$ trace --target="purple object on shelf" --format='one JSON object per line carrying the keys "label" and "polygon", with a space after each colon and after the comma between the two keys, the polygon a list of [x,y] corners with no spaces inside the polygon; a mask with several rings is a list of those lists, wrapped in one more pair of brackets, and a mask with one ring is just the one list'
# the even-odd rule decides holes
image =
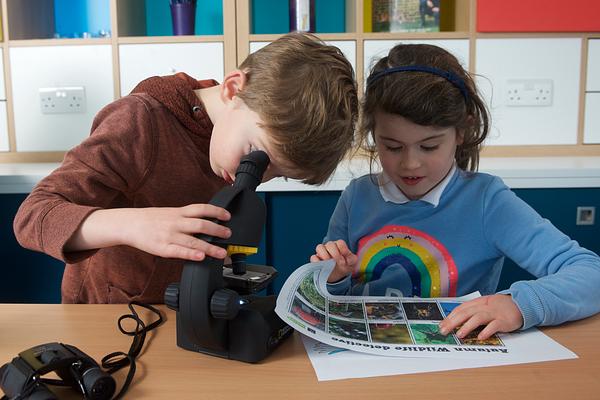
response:
{"label": "purple object on shelf", "polygon": [[315,0],[289,0],[289,13],[290,31],[294,31],[315,32],[316,23],[315,22]]}
{"label": "purple object on shelf", "polygon": [[194,35],[195,29],[195,21],[196,1],[188,2],[174,3],[170,5],[171,11],[173,30],[173,35]]}

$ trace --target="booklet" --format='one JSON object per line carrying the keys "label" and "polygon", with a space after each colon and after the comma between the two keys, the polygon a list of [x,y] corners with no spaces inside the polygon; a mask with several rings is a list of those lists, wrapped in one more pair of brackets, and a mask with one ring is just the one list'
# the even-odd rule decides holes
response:
{"label": "booklet", "polygon": [[295,329],[319,342],[340,348],[377,355],[408,357],[422,357],[474,359],[496,359],[509,358],[513,352],[531,348],[534,353],[538,346],[528,346],[528,340],[535,341],[535,337],[522,339],[523,333],[497,334],[485,340],[477,340],[479,329],[460,339],[453,333],[446,335],[440,333],[439,324],[451,311],[461,303],[480,296],[478,292],[458,298],[423,298],[352,296],[336,296],[329,293],[326,287],[327,278],[334,267],[332,259],[304,265],[295,271],[286,281],[278,297],[275,312],[287,323]]}
{"label": "booklet", "polygon": [[460,358],[450,359],[415,357],[385,357],[352,351],[335,347],[322,343],[303,335],[302,339],[307,353],[319,381],[394,375],[432,372],[472,368],[477,368],[559,360],[578,358],[575,354],[559,344],[537,329],[531,329],[520,335],[512,354],[494,359],[481,359],[477,360]]}

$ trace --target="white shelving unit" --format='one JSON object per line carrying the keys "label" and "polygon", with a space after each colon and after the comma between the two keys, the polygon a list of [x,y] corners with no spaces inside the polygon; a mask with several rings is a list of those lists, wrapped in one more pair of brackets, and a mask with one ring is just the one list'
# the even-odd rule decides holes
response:
{"label": "white shelving unit", "polygon": [[[250,53],[278,38],[280,34],[252,34],[251,0],[209,0],[222,2],[223,35],[165,36],[145,36],[144,0],[105,0],[110,11],[111,38],[52,39],[53,0],[1,0],[3,35],[0,81],[0,163],[31,162],[59,162],[66,151],[88,136],[93,117],[104,105],[128,93],[140,81],[148,76],[187,72],[199,78],[221,79]],[[412,32],[380,33],[364,32],[365,0],[345,0],[346,33],[318,33],[323,40],[340,48],[352,63],[361,89],[373,60],[383,55],[398,42],[436,44],[449,50],[473,73],[478,74],[478,83],[491,108],[493,128],[483,155],[489,157],[567,157],[600,157],[600,33],[479,33],[476,28],[476,0],[441,0],[454,8],[443,23],[442,32]],[[508,107],[503,94],[510,79],[543,79],[551,80],[553,89],[551,105],[540,107]],[[40,113],[39,88],[74,86],[85,88],[85,112],[80,114],[54,115]]]}

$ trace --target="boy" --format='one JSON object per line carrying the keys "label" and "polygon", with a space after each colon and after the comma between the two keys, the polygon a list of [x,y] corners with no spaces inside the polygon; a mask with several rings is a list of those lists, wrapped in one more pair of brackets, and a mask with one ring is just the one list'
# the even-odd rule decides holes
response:
{"label": "boy", "polygon": [[230,218],[226,210],[206,204],[219,189],[232,182],[241,157],[255,149],[264,150],[272,160],[264,176],[264,182],[276,176],[292,177],[309,184],[320,184],[329,177],[351,146],[357,112],[357,94],[351,66],[337,48],[325,45],[309,34],[293,33],[281,38],[248,57],[237,70],[226,75],[222,84],[212,81],[197,81],[184,74],[150,78],[140,83],[131,94],[106,106],[95,118],[89,138],[67,153],[61,166],[37,185],[21,206],[14,221],[15,235],[22,246],[51,255],[66,262],[62,285],[62,303],[120,303],[136,300],[151,303],[162,303],[164,289],[169,283],[179,280],[184,260],[201,260],[206,256],[225,258],[225,250],[194,237],[200,233],[225,238],[231,234],[227,228],[209,221],[214,218],[224,221]]}

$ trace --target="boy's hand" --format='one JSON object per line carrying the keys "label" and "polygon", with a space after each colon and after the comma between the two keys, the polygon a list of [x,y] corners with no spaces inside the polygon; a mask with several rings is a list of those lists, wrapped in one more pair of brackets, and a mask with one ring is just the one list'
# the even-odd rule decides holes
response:
{"label": "boy's hand", "polygon": [[65,245],[65,251],[78,251],[102,248],[119,245],[127,245],[155,255],[167,258],[175,258],[200,261],[209,256],[222,259],[226,257],[226,250],[218,246],[215,246],[193,236],[198,234],[202,234],[226,239],[232,235],[230,229],[209,220],[214,218],[225,222],[231,218],[229,212],[222,208],[207,204],[193,204],[184,207],[176,208],[128,208],[96,210],[89,215]]}
{"label": "boy's hand", "polygon": [[154,208],[132,209],[132,218],[125,228],[128,244],[139,249],[155,255],[167,258],[175,258],[199,261],[203,260],[207,255],[215,258],[224,259],[228,253],[221,247],[210,244],[204,240],[198,239],[195,235],[201,234],[223,238],[231,237],[231,230],[207,219],[217,219],[223,221],[228,221],[231,217],[228,211],[222,208],[207,204],[193,204],[184,207],[176,208]]}
{"label": "boy's hand", "polygon": [[510,332],[519,329],[523,324],[523,318],[521,312],[513,301],[511,295],[499,294],[494,295],[485,296],[472,300],[466,302],[455,308],[439,325],[441,334],[448,334],[458,327],[462,325],[457,334],[458,338],[463,338],[473,330],[481,325],[487,325],[479,334],[477,340],[485,340],[497,332]]}
{"label": "boy's hand", "polygon": [[346,277],[347,275],[352,274],[354,267],[358,260],[357,256],[350,251],[346,243],[342,240],[337,240],[317,245],[315,254],[310,257],[310,261],[314,262],[331,259],[335,260],[336,264],[328,279],[328,283],[334,283]]}

